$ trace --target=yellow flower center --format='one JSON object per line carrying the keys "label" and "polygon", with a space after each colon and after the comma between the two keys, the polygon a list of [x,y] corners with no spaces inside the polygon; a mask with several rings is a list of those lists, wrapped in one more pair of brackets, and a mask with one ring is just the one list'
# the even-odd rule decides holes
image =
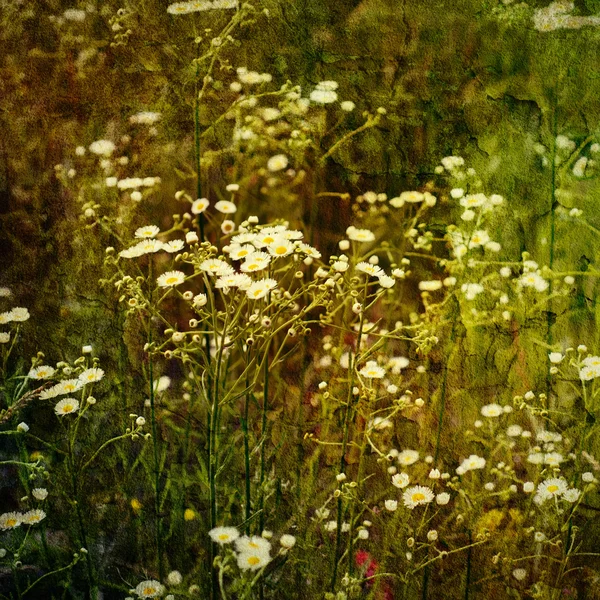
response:
{"label": "yellow flower center", "polygon": [[287,248],[284,246],[279,246],[275,249],[275,253],[278,254],[282,255],[286,253],[287,252]]}
{"label": "yellow flower center", "polygon": [[555,493],[560,488],[556,485],[551,485],[547,488],[550,493]]}
{"label": "yellow flower center", "polygon": [[217,537],[222,541],[225,541],[229,539],[229,535],[225,534],[221,534]]}
{"label": "yellow flower center", "polygon": [[6,525],[9,527],[13,527],[17,524],[17,520],[13,518],[10,518],[6,520]]}
{"label": "yellow flower center", "polygon": [[64,405],[63,410],[64,413],[68,413],[72,411],[73,409],[73,405],[69,404],[65,404],[67,405]]}
{"label": "yellow flower center", "polygon": [[414,493],[412,497],[413,502],[417,502],[421,501],[425,499],[425,495],[423,493],[419,492],[415,493]]}
{"label": "yellow flower center", "polygon": [[150,595],[155,593],[156,590],[154,588],[150,587],[145,587],[142,593],[145,595],[150,596]]}
{"label": "yellow flower center", "polygon": [[250,556],[248,559],[248,564],[252,566],[255,566],[259,564],[261,559],[255,556]]}
{"label": "yellow flower center", "polygon": [[169,277],[168,279],[167,277],[166,283],[170,285],[173,284],[175,284],[178,280],[178,278],[174,277]]}

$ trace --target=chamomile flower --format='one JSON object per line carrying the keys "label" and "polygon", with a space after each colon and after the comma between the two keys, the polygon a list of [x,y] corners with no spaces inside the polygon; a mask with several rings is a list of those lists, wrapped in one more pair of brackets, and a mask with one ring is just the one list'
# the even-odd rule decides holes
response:
{"label": "chamomile flower", "polygon": [[243,273],[235,273],[233,274],[219,277],[215,283],[215,288],[217,289],[238,288],[243,290],[247,290],[251,285],[253,283],[251,278],[247,275]]}
{"label": "chamomile flower", "polygon": [[211,203],[205,198],[201,198],[196,200],[192,203],[191,210],[192,213],[197,215],[203,213],[208,207]]}
{"label": "chamomile flower", "polygon": [[238,552],[251,552],[260,551],[268,553],[271,548],[271,543],[263,537],[257,536],[243,536],[235,539],[235,547]]}
{"label": "chamomile flower", "polygon": [[14,529],[22,524],[22,514],[15,512],[8,512],[0,515],[0,529],[5,530]]}
{"label": "chamomile flower", "polygon": [[355,267],[356,270],[371,276],[376,277],[380,277],[385,275],[385,271],[376,265],[373,265],[367,262],[359,262]]}
{"label": "chamomile flower", "polygon": [[536,494],[542,501],[551,499],[563,495],[568,489],[567,481],[563,478],[551,478],[543,481],[538,485]]}
{"label": "chamomile flower", "polygon": [[542,292],[547,290],[549,286],[549,282],[542,277],[539,273],[535,272],[529,272],[522,275],[520,279],[518,280],[521,286],[524,287],[534,288],[537,292]]}
{"label": "chamomile flower", "polygon": [[41,501],[45,500],[48,496],[48,492],[46,488],[34,488],[31,493],[36,500]]}
{"label": "chamomile flower", "polygon": [[409,466],[415,463],[419,460],[419,452],[415,450],[407,449],[399,453],[397,457],[398,464],[405,466]]}
{"label": "chamomile flower", "polygon": [[134,591],[138,596],[140,598],[152,598],[157,597],[163,594],[165,589],[163,585],[159,582],[155,580],[145,580],[137,585]]}
{"label": "chamomile flower", "polygon": [[359,229],[353,226],[349,226],[346,231],[346,234],[349,239],[353,241],[364,242],[371,242],[375,240],[375,236],[373,232],[367,229]]}
{"label": "chamomile flower", "polygon": [[212,540],[217,543],[221,545],[228,544],[233,542],[239,538],[239,531],[234,527],[218,527],[211,529],[208,533]]}
{"label": "chamomile flower", "polygon": [[59,395],[73,393],[77,391],[83,387],[83,382],[79,379],[68,379],[62,381],[55,386],[56,390],[56,395]]}
{"label": "chamomile flower", "polygon": [[482,407],[480,413],[481,411],[482,416],[490,418],[497,417],[503,414],[503,407],[496,403],[492,403]]}
{"label": "chamomile flower", "polygon": [[237,555],[237,561],[238,567],[242,570],[248,570],[255,571],[264,567],[271,561],[269,551],[257,550],[251,550],[253,551],[242,552]]}
{"label": "chamomile flower", "polygon": [[410,479],[407,473],[397,473],[392,476],[392,485],[401,489],[407,487],[410,482]]}
{"label": "chamomile flower", "polygon": [[74,398],[65,398],[58,402],[55,406],[55,413],[59,416],[63,416],[69,414],[75,413],[79,408],[79,402]]}
{"label": "chamomile flower", "polygon": [[78,378],[81,381],[85,384],[88,383],[92,383],[100,381],[104,375],[104,371],[99,368],[88,368],[81,373]]}
{"label": "chamomile flower", "polygon": [[232,260],[244,260],[249,258],[256,250],[254,246],[250,244],[246,244],[242,245],[231,245],[229,249],[229,255]]}
{"label": "chamomile flower", "polygon": [[269,292],[277,287],[277,281],[270,278],[260,280],[253,282],[246,290],[247,297],[253,300],[257,300],[263,298],[268,295]]}
{"label": "chamomile flower", "polygon": [[52,366],[42,365],[37,367],[33,368],[29,371],[28,376],[31,379],[41,380],[50,378],[55,372],[55,370]]}
{"label": "chamomile flower", "polygon": [[169,253],[174,253],[178,252],[183,249],[184,245],[184,241],[180,239],[175,239],[177,240],[172,240],[166,243],[163,243],[163,250]]}
{"label": "chamomile flower", "polygon": [[267,249],[270,254],[275,257],[284,257],[290,255],[294,250],[294,244],[290,241],[280,237],[267,246]]}
{"label": "chamomile flower", "polygon": [[273,156],[268,160],[267,165],[267,169],[272,172],[276,172],[285,169],[288,165],[288,159],[286,155],[282,154],[277,155]]}
{"label": "chamomile flower", "polygon": [[234,271],[233,267],[223,260],[214,258],[204,260],[199,266],[200,270],[204,271],[213,275],[219,276],[232,274]]}
{"label": "chamomile flower", "polygon": [[157,278],[157,282],[158,286],[164,288],[173,287],[177,286],[181,284],[185,281],[185,274],[180,271],[170,271],[161,275]]}
{"label": "chamomile flower", "polygon": [[318,104],[329,104],[334,102],[337,100],[338,96],[336,92],[332,90],[320,89],[317,88],[311,92],[310,96],[310,100]]}
{"label": "chamomile flower", "polygon": [[255,272],[263,270],[268,266],[271,261],[271,256],[264,252],[257,252],[253,253],[253,254],[241,264],[240,269],[243,272]]}
{"label": "chamomile flower", "polygon": [[21,307],[14,307],[10,312],[10,319],[14,322],[22,322],[26,321],[30,318],[30,314],[27,308]]}
{"label": "chamomile flower", "polygon": [[160,233],[160,229],[155,225],[150,225],[141,227],[136,230],[134,234],[135,238],[143,239],[154,238]]}
{"label": "chamomile flower", "polygon": [[114,151],[116,147],[112,141],[102,139],[93,142],[89,147],[90,152],[97,155],[107,157],[111,156]]}
{"label": "chamomile flower", "polygon": [[233,203],[229,201],[218,201],[215,205],[215,209],[219,212],[223,214],[234,214],[237,210],[237,206]]}
{"label": "chamomile flower", "polygon": [[430,488],[425,486],[414,486],[406,489],[402,496],[402,500],[407,508],[412,509],[420,505],[428,504],[434,500],[435,496]]}
{"label": "chamomile flower", "polygon": [[486,462],[485,458],[472,454],[467,458],[463,460],[461,464],[457,469],[457,474],[461,475],[468,471],[472,470],[483,469],[485,466]]}
{"label": "chamomile flower", "polygon": [[21,515],[21,519],[23,524],[30,525],[34,525],[38,523],[46,517],[46,513],[40,509],[33,509]]}
{"label": "chamomile flower", "polygon": [[367,363],[359,372],[363,377],[371,379],[382,379],[385,375],[385,369],[379,366],[376,361],[368,361]]}

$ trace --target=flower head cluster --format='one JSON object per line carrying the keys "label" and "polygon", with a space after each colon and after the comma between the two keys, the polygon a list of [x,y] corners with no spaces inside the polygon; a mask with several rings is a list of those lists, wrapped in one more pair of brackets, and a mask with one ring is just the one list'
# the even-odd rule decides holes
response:
{"label": "flower head cluster", "polygon": [[0,514],[0,529],[5,530],[14,529],[22,525],[34,525],[38,523],[46,517],[46,513],[40,509],[34,509],[25,513],[11,512]]}
{"label": "flower head cluster", "polygon": [[588,381],[595,378],[600,377],[600,356],[588,356],[582,361],[582,365],[579,372],[579,376],[582,381]]}
{"label": "flower head cluster", "polygon": [[565,479],[561,477],[562,478],[553,478],[547,479],[538,484],[535,496],[534,497],[534,502],[539,505],[548,500],[559,499],[561,498],[571,503],[577,502],[581,495],[581,491],[576,488],[569,488]]}
{"label": "flower head cluster", "polygon": [[27,308],[20,307],[16,307],[11,310],[1,313],[0,314],[0,325],[5,324],[12,322],[24,322],[30,318],[30,314]]}
{"label": "flower head cluster", "polygon": [[462,475],[471,470],[484,469],[486,462],[485,458],[472,454],[468,458],[464,459],[456,470],[458,475]]}
{"label": "flower head cluster", "polygon": [[178,15],[211,10],[233,9],[238,6],[238,0],[191,0],[190,1],[178,2],[170,4],[167,8],[168,14]]}
{"label": "flower head cluster", "polygon": [[310,93],[310,100],[318,104],[329,104],[335,102],[338,97],[336,90],[339,87],[337,82],[328,80],[319,82],[314,90]]}

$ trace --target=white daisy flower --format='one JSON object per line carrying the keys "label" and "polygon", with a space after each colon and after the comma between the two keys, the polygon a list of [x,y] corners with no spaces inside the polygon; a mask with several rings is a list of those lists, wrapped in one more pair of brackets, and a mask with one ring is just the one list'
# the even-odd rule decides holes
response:
{"label": "white daisy flower", "polygon": [[154,238],[160,233],[160,229],[155,225],[150,225],[141,227],[136,230],[134,234],[135,238],[144,239]]}
{"label": "white daisy flower", "polygon": [[30,318],[30,314],[27,308],[21,307],[14,307],[10,312],[10,319],[15,322],[24,322]]}
{"label": "white daisy flower", "polygon": [[201,198],[196,200],[192,203],[191,210],[192,213],[197,215],[203,213],[208,207],[211,203],[205,198]]}
{"label": "white daisy flower", "polygon": [[115,149],[116,148],[114,143],[108,140],[98,140],[90,144],[89,149],[91,153],[101,156],[107,157],[111,156]]}
{"label": "white daisy flower", "polygon": [[184,245],[184,241],[180,239],[176,239],[163,244],[163,250],[169,253],[174,253],[178,252],[183,249]]}
{"label": "white daisy flower", "polygon": [[268,295],[269,292],[277,287],[277,281],[270,278],[260,280],[253,282],[246,290],[247,297],[253,300],[257,300],[263,298]]}
{"label": "white daisy flower", "polygon": [[[461,464],[457,470],[457,473],[462,474],[465,472],[472,470],[481,469],[485,467],[486,462],[485,458],[472,454],[467,458],[463,460]],[[459,470],[463,472],[459,473]]]}
{"label": "white daisy flower", "polygon": [[410,479],[407,473],[397,473],[392,476],[392,485],[401,489],[405,488],[410,483]]}
{"label": "white daisy flower", "polygon": [[566,480],[563,478],[551,478],[543,481],[538,485],[536,495],[540,497],[542,501],[561,496],[569,489]]}
{"label": "white daisy flower", "polygon": [[311,92],[310,97],[310,101],[320,104],[329,104],[335,102],[338,98],[337,92],[330,90],[316,89]]}
{"label": "white daisy flower", "polygon": [[264,270],[268,266],[271,261],[271,256],[266,253],[257,251],[253,254],[241,264],[240,269],[243,272],[254,272]]}
{"label": "white daisy flower", "polygon": [[157,278],[157,282],[158,286],[164,288],[177,286],[181,284],[185,281],[185,274],[180,271],[170,271],[163,274]]}
{"label": "white daisy flower", "polygon": [[74,398],[65,398],[58,402],[55,407],[55,413],[59,416],[61,416],[77,412],[79,408],[79,402]]}
{"label": "white daisy flower", "polygon": [[482,416],[492,418],[497,417],[503,414],[503,407],[495,403],[494,403],[483,406],[480,411]]}
{"label": "white daisy flower", "polygon": [[235,539],[235,547],[238,552],[249,552],[260,551],[268,553],[271,548],[271,543],[262,537],[258,536],[242,536]]}
{"label": "white daisy flower", "polygon": [[140,253],[140,255],[151,253],[155,253],[163,249],[163,243],[158,240],[154,239],[147,239],[140,242],[134,247],[131,249]]}
{"label": "white daisy flower", "polygon": [[267,169],[272,172],[281,171],[287,167],[289,162],[287,156],[283,154],[280,154],[273,156],[268,160],[267,165]]}
{"label": "white daisy flower", "polygon": [[406,489],[402,496],[402,500],[407,508],[413,509],[419,505],[428,504],[434,500],[435,496],[431,489],[425,486],[415,486]]}
{"label": "white daisy flower", "polygon": [[38,380],[47,379],[51,377],[55,372],[55,370],[52,366],[42,365],[31,369],[28,374],[29,378]]}
{"label": "white daisy flower", "polygon": [[346,234],[349,239],[353,241],[364,242],[371,242],[375,240],[375,236],[373,232],[367,229],[358,229],[353,226],[349,226],[346,231]]}
{"label": "white daisy flower", "polygon": [[280,236],[267,246],[268,251],[272,256],[279,257],[284,257],[290,255],[294,250],[294,244],[290,241]]}
{"label": "white daisy flower", "polygon": [[46,513],[40,509],[33,509],[21,515],[21,519],[23,524],[30,525],[34,525],[38,523],[46,517]]}
{"label": "white daisy flower", "polygon": [[32,493],[33,497],[37,500],[42,501],[47,498],[48,494],[48,492],[46,488],[34,488],[33,490],[32,488]]}
{"label": "white daisy flower", "polygon": [[247,275],[243,273],[233,273],[235,274],[222,276],[218,278],[215,284],[215,289],[239,288],[243,290],[247,290],[251,285],[253,283],[251,278]]}
{"label": "white daisy flower", "polygon": [[290,549],[295,545],[296,541],[296,537],[290,534],[283,534],[280,538],[279,542],[282,547],[286,549]]}
{"label": "white daisy flower", "polygon": [[137,585],[134,591],[140,598],[152,598],[157,597],[163,594],[165,589],[163,585],[159,582],[155,580],[147,580],[143,581]]}
{"label": "white daisy flower", "polygon": [[242,570],[248,570],[255,571],[262,568],[268,564],[271,559],[268,551],[255,550],[251,551],[243,552],[237,555],[237,561],[238,567]]}
{"label": "white daisy flower", "polygon": [[83,387],[83,382],[78,379],[68,379],[60,382],[54,387],[57,388],[56,395],[59,395],[73,393],[79,390]]}
{"label": "white daisy flower", "polygon": [[409,466],[415,463],[419,460],[419,454],[417,450],[406,449],[399,453],[397,459],[398,463],[405,466]]}
{"label": "white daisy flower", "polygon": [[22,514],[15,512],[8,512],[0,515],[0,529],[4,530],[13,529],[21,525],[22,521]]}
{"label": "white daisy flower", "polygon": [[228,544],[233,542],[239,538],[239,532],[236,528],[232,527],[217,527],[212,529],[208,533],[212,540],[217,543],[221,545]]}
{"label": "white daisy flower", "polygon": [[233,267],[226,262],[220,259],[213,258],[204,260],[199,266],[200,270],[201,270],[216,276],[229,275],[234,273]]}
{"label": "white daisy flower", "polygon": [[253,245],[249,244],[240,245],[236,244],[229,247],[229,255],[232,260],[243,260],[249,258],[256,250]]}
{"label": "white daisy flower", "polygon": [[374,379],[379,379],[385,377],[385,369],[379,366],[376,361],[368,361],[367,363],[359,372],[362,376],[367,378]]}
{"label": "white daisy flower", "polygon": [[237,207],[234,203],[227,201],[218,201],[215,205],[215,209],[223,214],[232,214],[237,211]]}
{"label": "white daisy flower", "polygon": [[103,378],[104,374],[103,370],[99,368],[88,368],[81,373],[78,378],[85,384],[87,383],[91,383],[99,381]]}
{"label": "white daisy flower", "polygon": [[376,277],[380,277],[385,275],[385,271],[376,265],[373,265],[367,262],[359,262],[355,267],[356,270],[371,276]]}

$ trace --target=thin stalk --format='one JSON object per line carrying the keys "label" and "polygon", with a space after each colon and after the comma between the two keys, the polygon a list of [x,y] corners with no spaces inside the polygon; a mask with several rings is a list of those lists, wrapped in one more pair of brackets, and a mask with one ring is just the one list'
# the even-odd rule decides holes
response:
{"label": "thin stalk", "polygon": [[264,506],[265,496],[263,487],[265,474],[266,448],[266,438],[267,416],[268,405],[269,383],[269,365],[268,356],[270,345],[270,339],[266,345],[265,351],[264,372],[263,401],[262,413],[261,434],[260,469],[260,503],[259,508],[260,512],[259,517],[259,534],[263,531],[265,522],[264,511]]}
{"label": "thin stalk", "polygon": [[[350,353],[348,369],[349,376],[347,400],[344,418],[344,434],[343,438],[339,474],[345,473],[346,463],[345,457],[348,444],[351,418],[350,417],[353,407],[353,395],[354,377],[356,357],[360,349],[362,335],[364,322],[364,312],[362,312],[360,318],[358,336],[357,334],[356,348],[354,353]],[[339,494],[337,505],[337,523],[333,570],[331,584],[331,592],[334,593],[335,589],[341,545],[342,511],[343,505],[341,493]],[[368,289],[368,281],[364,284],[363,303],[364,307],[366,304]],[[341,492],[342,481],[337,488]]]}
{"label": "thin stalk", "polygon": [[[549,269],[552,270],[554,265],[556,236],[556,217],[555,213],[556,199],[556,184],[557,180],[556,165],[556,144],[557,130],[556,89],[554,95],[554,103],[552,121],[552,130],[553,142],[551,166],[550,225],[549,264]],[[547,329],[546,342],[548,347],[552,347],[553,343],[552,318],[553,314],[551,301],[549,300],[547,308]],[[546,392],[547,398],[546,402],[549,402],[552,379],[550,373],[551,366],[549,354],[546,359],[547,368],[546,371]],[[548,294],[551,298],[553,291],[553,279],[550,277],[549,282]]]}
{"label": "thin stalk", "polygon": [[[436,437],[436,442],[434,456],[434,464],[437,463],[440,449],[441,435],[443,425],[443,421],[447,396],[447,382],[449,367],[449,357],[444,367],[440,391],[440,409],[438,417],[438,425]],[[449,343],[450,348],[453,348],[456,336],[456,328],[458,319],[459,307],[457,301],[456,303],[452,320],[452,326]]]}
{"label": "thin stalk", "polygon": [[[242,426],[244,438],[244,457],[245,479],[245,532],[248,536],[250,532],[251,502],[250,462],[249,439],[249,433],[248,429],[250,396],[250,390],[249,373],[246,376],[246,389],[244,411],[244,416],[242,419]],[[248,359],[250,353],[248,350]]]}
{"label": "thin stalk", "polygon": [[73,492],[73,500],[74,500],[82,547],[87,551],[85,555],[89,589],[90,600],[98,600],[98,589],[87,540],[87,538],[79,495],[79,486],[78,475],[76,471],[73,449],[74,440],[72,434],[70,426],[68,432],[68,451],[67,455],[69,472],[71,476],[71,481]]}

